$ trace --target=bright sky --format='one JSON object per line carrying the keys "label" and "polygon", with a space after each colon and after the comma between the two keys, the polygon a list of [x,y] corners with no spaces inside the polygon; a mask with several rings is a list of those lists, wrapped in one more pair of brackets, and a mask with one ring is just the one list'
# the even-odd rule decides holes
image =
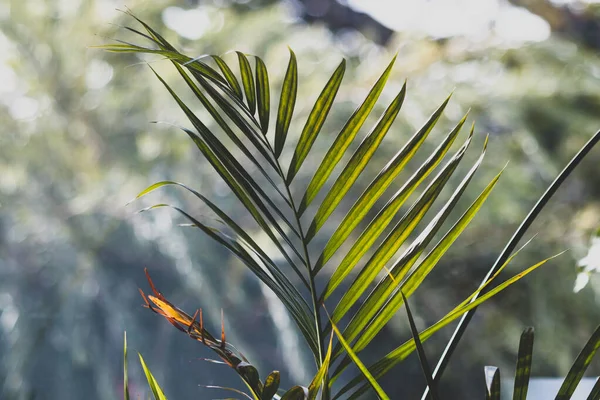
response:
{"label": "bright sky", "polygon": [[428,0],[414,1],[392,0],[346,0],[348,5],[353,8],[369,15],[390,29],[400,31],[418,32],[434,38],[443,38],[455,36],[464,36],[476,40],[485,38],[492,34],[506,41],[519,43],[535,41],[542,41],[548,38],[550,34],[550,27],[546,21],[523,8],[515,7],[502,0]]}

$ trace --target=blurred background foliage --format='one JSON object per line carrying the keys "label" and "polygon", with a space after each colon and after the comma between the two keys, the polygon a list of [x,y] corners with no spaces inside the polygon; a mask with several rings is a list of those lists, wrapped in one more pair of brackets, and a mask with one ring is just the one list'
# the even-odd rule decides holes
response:
{"label": "blurred background foliage", "polygon": [[[88,46],[128,36],[119,26],[134,22],[118,10],[124,3],[113,0],[5,0],[0,3],[0,333],[0,399],[59,398],[115,399],[122,393],[121,363],[122,331],[128,330],[130,351],[140,351],[171,399],[219,397],[199,384],[238,385],[237,378],[219,366],[199,359],[210,354],[143,309],[136,288],[144,285],[144,266],[174,303],[205,310],[205,320],[218,329],[222,307],[229,339],[263,371],[282,370],[282,386],[307,383],[315,368],[281,305],[227,252],[196,231],[176,225],[182,221],[165,210],[135,215],[145,203],[124,206],[136,193],[155,181],[169,179],[183,182],[207,194],[231,215],[241,208],[182,133],[167,123],[183,123],[185,117],[146,67],[148,61],[187,97],[169,62],[103,53]],[[580,146],[600,127],[600,6],[589,2],[559,0],[470,0],[397,2],[382,0],[155,0],[130,0],[125,6],[161,30],[170,41],[191,54],[224,54],[235,48],[264,57],[277,91],[286,66],[288,44],[298,55],[300,80],[297,108],[290,133],[296,139],[310,106],[342,56],[348,58],[349,68],[328,124],[330,128],[341,126],[395,52],[399,52],[393,77],[380,102],[380,112],[408,78],[408,96],[399,117],[373,165],[379,169],[454,88],[456,93],[432,136],[437,139],[470,108],[479,143],[490,132],[490,151],[467,201],[510,159],[507,171],[486,206],[411,303],[420,325],[431,324],[474,289],[531,205]],[[479,309],[441,384],[450,398],[471,398],[484,392],[482,365],[493,364],[512,374],[520,331],[529,324],[537,328],[533,375],[562,376],[600,319],[597,299],[600,283],[593,273],[600,265],[597,240],[590,240],[600,225],[600,153],[597,148],[560,190],[530,231],[539,235],[514,264],[510,273],[566,248],[571,251]],[[381,382],[386,391],[417,399],[425,384],[415,355]],[[367,364],[411,335],[402,312],[362,359]],[[192,205],[182,191],[166,190],[147,200]],[[425,344],[430,357],[436,360],[450,334],[450,329]],[[130,377],[134,398],[145,393],[141,369],[131,368]],[[312,156],[321,158],[333,138],[324,134]],[[296,179],[306,184],[313,174],[307,161]],[[319,234],[312,245],[320,249],[325,243]],[[573,290],[579,272],[577,295]]]}

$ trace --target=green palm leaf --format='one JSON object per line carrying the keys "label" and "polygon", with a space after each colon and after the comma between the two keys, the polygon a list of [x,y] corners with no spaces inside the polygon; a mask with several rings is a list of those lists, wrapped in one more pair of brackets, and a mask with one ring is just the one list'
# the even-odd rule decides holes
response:
{"label": "green palm leaf", "polygon": [[354,204],[329,240],[319,259],[316,264],[315,270],[319,271],[323,266],[339,248],[345,241],[354,229],[363,219],[371,208],[414,155],[425,140],[435,124],[439,119],[449,99],[449,97],[433,114],[425,124],[378,174],[368,187]]}
{"label": "green palm leaf", "polygon": [[239,100],[243,100],[243,93],[238,81],[233,72],[226,62],[219,56],[213,55],[212,57],[215,61],[223,74],[229,85],[229,86],[238,98]]}
{"label": "green palm leaf", "polygon": [[155,400],[167,400],[167,399],[158,383],[149,369],[146,364],[142,356],[138,353],[139,358],[149,386]]}
{"label": "green palm leaf", "polygon": [[318,167],[309,185],[299,206],[298,212],[301,216],[313,200],[330,175],[334,168],[340,160],[362,126],[373,108],[387,81],[396,58],[395,56],[372,88],[366,98],[349,119],[338,135],[325,156],[322,162]]}
{"label": "green palm leaf", "polygon": [[124,339],[123,358],[124,362],[123,367],[123,382],[124,396],[124,400],[130,400],[129,386],[128,379],[128,370],[127,347],[127,336],[125,331],[124,335]]}
{"label": "green palm leaf", "polygon": [[256,81],[256,87],[258,110],[259,119],[262,132],[266,135],[268,130],[270,113],[270,96],[269,81],[267,69],[262,59],[255,57]]}
{"label": "green palm leaf", "polygon": [[369,162],[385,136],[391,127],[403,103],[406,91],[406,83],[402,88],[400,92],[388,107],[373,130],[367,135],[329,191],[319,208],[306,234],[306,240],[310,241],[318,231],[325,223],[329,217],[347,193]]}
{"label": "green palm leaf", "polygon": [[275,137],[274,150],[276,158],[280,156],[284,146],[291,121],[297,96],[298,74],[296,57],[293,51],[290,48],[290,58],[284,80],[282,85],[281,94],[277,117]]}
{"label": "green palm leaf", "polygon": [[[471,140],[467,140],[465,144],[437,175],[419,198],[394,227],[363,268],[337,305],[333,313],[332,320],[337,323],[357,301],[408,237],[414,230],[433,204],[455,170],[465,153]],[[329,287],[335,289],[339,284],[338,271],[345,273],[341,278],[350,272],[340,268],[332,277]],[[384,222],[390,222],[393,216],[389,215]],[[351,266],[355,265],[358,260],[356,256]],[[385,225],[380,227],[379,231],[385,230]]]}
{"label": "green palm leaf", "polygon": [[244,54],[240,52],[236,52],[238,56],[239,64],[246,100],[250,113],[254,114],[256,110],[256,99],[254,81],[253,75],[250,64],[247,58]]}
{"label": "green palm leaf", "polygon": [[322,127],[328,115],[343,79],[346,63],[343,59],[332,75],[317,99],[311,111],[305,124],[290,164],[287,175],[286,182],[289,186],[302,165]]}
{"label": "green palm leaf", "polygon": [[[382,327],[378,324],[371,324],[371,319],[381,311],[386,310],[385,314],[378,315],[378,322],[390,316],[388,311],[393,308],[397,310],[400,305],[398,301],[388,303],[389,296],[394,292],[396,286],[389,276],[386,276],[376,285],[344,331],[344,336],[353,341],[365,327],[369,326],[354,345],[353,349],[358,352],[371,341],[374,336]],[[485,146],[482,154],[472,167],[459,186],[426,228],[389,270],[396,281],[401,282],[430,242],[458,201],[483,160],[485,153]]]}
{"label": "green palm leaf", "polygon": [[[243,227],[208,198],[185,185],[171,181],[158,182],[141,192],[138,197],[164,186],[176,185],[188,191],[213,212],[223,226],[216,227],[197,219],[179,207],[170,206],[205,234],[226,248],[278,297],[286,308],[316,359],[316,374],[309,387],[295,386],[280,397],[287,400],[316,398],[320,390],[323,399],[329,400],[332,385],[353,361],[362,374],[343,386],[334,398],[347,395],[353,400],[370,388],[382,398],[388,398],[375,381],[416,349],[419,354],[429,388],[434,388],[438,378],[431,374],[422,345],[431,335],[528,274],[549,260],[542,261],[485,293],[490,280],[435,324],[418,334],[406,300],[415,292],[480,210],[501,176],[495,177],[435,245],[426,252],[457,204],[482,162],[486,147],[448,198],[440,198],[473,141],[474,126],[465,142],[443,163],[466,120],[466,114],[443,139],[425,161],[414,167],[415,171],[378,210],[375,205],[419,150],[440,118],[449,101],[450,95],[377,175],[364,177],[370,184],[353,204],[315,259],[311,262],[312,239],[328,224],[359,178],[365,172],[400,111],[406,95],[406,83],[378,118],[378,122],[362,137],[355,151],[316,207],[315,215],[304,228],[302,216],[330,179],[332,173],[360,132],[386,85],[395,61],[395,56],[371,88],[367,96],[337,133],[323,160],[314,166],[314,173],[298,204],[291,194],[299,191],[294,180],[312,149],[332,108],[345,73],[346,63],[343,59],[315,100],[286,169],[281,164],[297,98],[298,86],[298,65],[295,54],[291,52],[279,99],[273,137],[268,135],[271,109],[271,87],[267,67],[261,58],[236,51],[239,77],[223,58],[215,55],[192,58],[180,52],[154,29],[135,17],[144,29],[126,28],[147,46],[122,41],[102,47],[109,51],[120,53],[153,54],[170,60],[218,129],[213,132],[192,110],[159,75],[155,73],[191,123],[193,129],[181,128],[188,136],[272,244],[274,255],[258,244],[249,228]],[[413,337],[367,369],[357,356],[376,336],[402,305],[406,305]],[[577,384],[600,343],[594,335],[574,365],[557,399],[566,399]],[[533,337],[522,339],[514,397],[523,399],[527,391]],[[274,398],[279,387],[279,374],[273,371],[262,385],[255,369],[243,380],[250,384],[254,398]],[[360,224],[362,231],[357,234],[321,291],[317,293],[316,276],[347,241]],[[325,304],[368,253],[368,258],[334,309],[328,326],[322,318]],[[440,204],[431,221],[409,242],[436,202]],[[499,376],[495,371],[489,386],[488,398],[497,398],[496,385]],[[416,191],[419,195],[403,215],[398,214]],[[371,286],[371,291],[355,313],[349,313]],[[341,334],[336,325],[346,317],[350,320]],[[304,287],[297,288],[289,275],[291,270]],[[387,270],[386,266],[405,245],[409,245]],[[518,252],[507,260],[491,278],[495,278]],[[385,269],[390,273],[377,281],[377,277]],[[333,345],[333,334],[326,340],[333,329],[338,341]],[[339,361],[333,370],[330,365],[335,359]],[[254,72],[248,57],[254,57]],[[148,370],[148,381],[156,383]],[[165,203],[147,209],[166,207]],[[163,394],[156,389],[155,397]]]}
{"label": "green palm leaf", "polygon": [[348,355],[356,365],[359,369],[361,373],[368,382],[370,386],[374,389],[378,396],[382,400],[389,400],[389,396],[386,394],[378,383],[375,377],[374,377],[360,360],[345,339],[343,335],[339,330],[334,323],[331,323],[333,329],[340,343],[347,352]]}
{"label": "green palm leaf", "polygon": [[[409,179],[392,197],[361,234],[333,273],[327,284],[321,297],[327,299],[360,260],[373,245],[377,239],[389,224],[408,198],[441,161],[452,145],[464,121],[464,118],[430,156]],[[465,143],[452,159],[460,159],[471,141],[471,134]],[[317,263],[317,268],[320,266],[319,261],[324,259],[324,251]],[[436,177],[434,181],[439,180]]]}

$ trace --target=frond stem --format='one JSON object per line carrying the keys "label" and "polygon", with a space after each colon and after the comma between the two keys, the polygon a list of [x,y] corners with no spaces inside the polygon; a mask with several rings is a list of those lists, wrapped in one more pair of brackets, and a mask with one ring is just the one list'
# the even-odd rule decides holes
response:
{"label": "frond stem", "polygon": [[[308,246],[306,239],[306,235],[303,229],[297,207],[295,203],[289,186],[285,181],[285,176],[278,159],[276,159],[276,165],[280,176],[284,182],[284,185],[290,202],[292,206],[292,211],[294,215],[300,235],[304,254],[305,262],[309,277],[309,286],[315,322],[315,328],[317,337],[319,354],[315,357],[317,362],[317,366],[320,368],[323,362],[325,351],[325,343],[323,339],[322,324],[318,296],[316,289],[315,280],[312,271]],[[328,386],[324,385],[323,390],[328,390]],[[270,143],[268,147],[272,150]]]}

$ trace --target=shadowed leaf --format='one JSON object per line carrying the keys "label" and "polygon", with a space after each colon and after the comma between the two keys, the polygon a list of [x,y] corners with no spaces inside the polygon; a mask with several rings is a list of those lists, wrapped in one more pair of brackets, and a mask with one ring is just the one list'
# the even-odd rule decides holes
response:
{"label": "shadowed leaf", "polygon": [[142,356],[138,353],[139,358],[149,386],[155,400],[167,400],[167,399],[162,390],[149,369],[146,364]]}
{"label": "shadowed leaf", "polygon": [[280,375],[279,371],[274,371],[269,374],[265,380],[262,397],[263,400],[271,400],[277,393],[279,387],[280,381]]}
{"label": "shadowed leaf", "polygon": [[528,388],[530,378],[534,338],[534,329],[531,327],[525,329],[521,335],[518,353],[518,357],[516,369],[513,396],[513,400],[526,400],[527,396]]}
{"label": "shadowed leaf", "polygon": [[588,367],[600,346],[600,326],[596,328],[596,329],[576,359],[565,379],[556,397],[556,400],[569,400],[573,394]]}
{"label": "shadowed leaf", "polygon": [[486,400],[500,400],[500,371],[497,367],[491,366],[486,366],[484,372],[485,372],[486,392]]}

